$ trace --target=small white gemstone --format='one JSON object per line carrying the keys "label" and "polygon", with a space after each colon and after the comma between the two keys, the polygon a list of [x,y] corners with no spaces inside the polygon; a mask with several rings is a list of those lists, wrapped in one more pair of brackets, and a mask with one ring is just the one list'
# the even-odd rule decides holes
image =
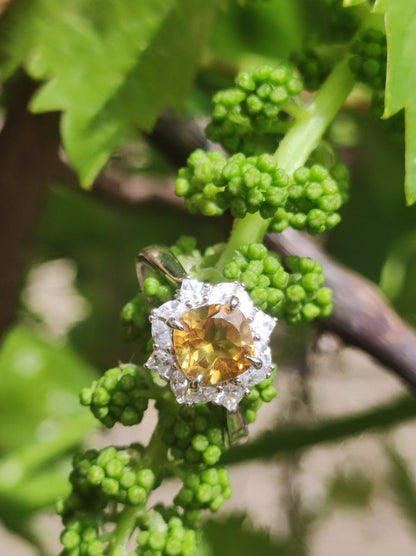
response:
{"label": "small white gemstone", "polygon": [[166,302],[154,311],[155,316],[159,317],[159,319],[163,320],[167,320],[172,317],[176,318],[182,314],[186,311],[186,306],[181,301],[177,300],[172,300]]}
{"label": "small white gemstone", "polygon": [[268,341],[274,328],[276,324],[277,320],[271,317],[262,311],[257,309],[251,316],[253,320],[250,325],[251,330],[253,334],[257,334],[264,341]]}
{"label": "small white gemstone", "polygon": [[230,300],[233,295],[239,295],[236,292],[236,285],[232,283],[228,282],[226,283],[222,283],[214,285],[208,299],[208,304],[213,304],[217,303],[226,304]]}
{"label": "small white gemstone", "polygon": [[172,371],[172,367],[174,367],[176,363],[174,358],[171,354],[164,352],[160,350],[156,350],[149,358],[146,363],[146,367],[157,372],[161,377],[167,380],[170,378]]}
{"label": "small white gemstone", "polygon": [[221,384],[222,387],[220,391],[217,391],[213,398],[214,403],[225,406],[229,411],[235,411],[239,403],[244,396],[244,387],[240,385],[235,384],[231,382]]}
{"label": "small white gemstone", "polygon": [[171,372],[170,382],[171,388],[177,399],[178,403],[184,403],[185,399],[185,395],[189,387],[189,382],[181,370],[175,370]]}
{"label": "small white gemstone", "polygon": [[172,330],[164,321],[159,318],[156,318],[152,321],[151,326],[152,336],[157,345],[165,349],[169,349],[172,345]]}
{"label": "small white gemstone", "polygon": [[243,380],[244,386],[248,387],[249,386],[253,386],[261,382],[266,378],[266,375],[267,369],[263,367],[264,368],[260,369],[251,368],[242,375],[243,376]]}
{"label": "small white gemstone", "polygon": [[270,368],[270,367],[272,363],[272,357],[270,348],[265,342],[263,345],[259,345],[255,346],[255,353],[257,357],[261,358],[263,363],[263,367],[261,368],[265,369]]}
{"label": "small white gemstone", "polygon": [[212,400],[212,394],[213,388],[199,388],[198,390],[194,390],[190,389],[186,392],[184,399],[185,399],[185,403],[205,403]]}
{"label": "small white gemstone", "polygon": [[247,318],[252,314],[254,305],[248,293],[241,287],[235,295],[237,295],[239,299],[239,305],[238,307],[245,317]]}
{"label": "small white gemstone", "polygon": [[255,343],[255,357],[261,359],[262,363],[262,367],[259,369],[254,368],[256,367],[251,367],[244,373],[239,377],[240,381],[243,386],[253,386],[257,384],[266,378],[269,370],[271,366],[271,362],[272,358],[270,348],[266,342],[262,341],[261,343]]}
{"label": "small white gemstone", "polygon": [[178,299],[181,303],[190,304],[190,303],[194,306],[200,305],[204,294],[203,290],[205,284],[197,280],[189,279],[184,279],[182,282],[181,288],[178,293]]}

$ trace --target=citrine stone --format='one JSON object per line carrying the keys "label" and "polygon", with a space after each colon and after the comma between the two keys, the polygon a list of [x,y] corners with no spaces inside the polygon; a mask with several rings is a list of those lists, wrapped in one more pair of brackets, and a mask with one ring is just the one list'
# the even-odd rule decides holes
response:
{"label": "citrine stone", "polygon": [[234,379],[247,370],[252,365],[245,356],[252,356],[254,352],[253,339],[249,324],[246,318],[238,308],[232,309],[228,305],[220,304],[211,304],[202,306],[191,310],[181,316],[180,320],[184,330],[173,330],[173,347],[178,364],[186,376],[191,382],[197,380],[202,385],[214,385]]}

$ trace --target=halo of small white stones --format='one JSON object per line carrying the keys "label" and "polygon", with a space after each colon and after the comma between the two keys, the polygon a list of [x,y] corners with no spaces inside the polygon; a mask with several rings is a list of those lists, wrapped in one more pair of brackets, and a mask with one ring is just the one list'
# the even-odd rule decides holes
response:
{"label": "halo of small white stones", "polygon": [[[214,285],[187,278],[183,280],[181,287],[177,292],[174,300],[168,301],[152,311],[150,316],[152,337],[154,342],[154,351],[145,364],[146,368],[156,371],[162,378],[168,381],[178,402],[188,404],[211,402],[225,407],[230,411],[235,411],[242,398],[250,393],[249,388],[269,377],[272,371],[272,361],[269,343],[270,337],[277,321],[256,307],[241,283],[235,282],[221,283]],[[180,321],[181,317],[190,310],[206,305],[230,303],[231,299],[235,305],[238,299],[238,308],[248,321],[254,342],[254,354],[253,359],[255,363],[235,379],[223,382],[217,385],[192,385],[181,369],[176,359],[173,348],[173,333],[172,322]]]}

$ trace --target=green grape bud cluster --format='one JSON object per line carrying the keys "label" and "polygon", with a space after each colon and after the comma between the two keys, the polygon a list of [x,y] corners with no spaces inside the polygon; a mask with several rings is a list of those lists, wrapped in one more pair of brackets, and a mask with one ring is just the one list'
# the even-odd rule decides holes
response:
{"label": "green grape bud cluster", "polygon": [[127,303],[123,308],[121,312],[121,320],[125,330],[127,339],[141,339],[144,337],[148,338],[150,334],[149,315],[151,310],[151,306],[145,296],[141,292],[136,295],[136,297]]}
{"label": "green grape bud cluster", "polygon": [[60,538],[63,549],[61,556],[101,556],[104,554],[105,544],[99,537],[98,525],[93,520],[79,519],[70,519],[67,523],[62,533]]}
{"label": "green grape bud cluster", "polygon": [[277,368],[275,364],[271,376],[250,389],[250,394],[241,401],[239,406],[243,412],[245,419],[248,424],[254,423],[257,417],[257,414],[262,405],[271,401],[276,397],[277,393],[276,389],[273,383],[276,376]]}
{"label": "green grape bud cluster", "polygon": [[[212,121],[206,128],[206,134],[213,140],[222,144],[229,153],[241,152],[251,154],[256,151],[256,146],[261,137],[270,133],[275,135],[286,131],[288,121],[292,112],[291,107],[295,105],[294,99],[303,90],[303,84],[297,71],[294,66],[282,62],[274,67],[268,66],[261,66],[252,71],[240,73],[236,79],[236,88],[219,91],[213,98],[214,106]],[[286,124],[282,128],[281,123]]]}
{"label": "green grape bud cluster", "polygon": [[111,446],[100,451],[90,450],[74,457],[73,468],[70,478],[74,494],[93,505],[104,507],[111,501],[136,506],[142,506],[147,502],[148,496],[154,484],[155,478],[152,469],[140,467],[140,454],[138,450],[132,447],[122,449]]}
{"label": "green grape bud cluster", "polygon": [[198,537],[196,531],[187,527],[179,515],[174,515],[166,519],[158,512],[154,510],[150,513],[150,518],[147,523],[143,524],[137,538],[138,551],[133,553],[133,555],[150,556],[193,556],[196,554]]}
{"label": "green grape bud cluster", "polygon": [[353,55],[350,60],[350,65],[351,69],[359,81],[365,83],[375,90],[384,90],[386,77],[387,44],[385,34],[381,31],[369,28],[363,31],[352,45],[351,50]]}
{"label": "green grape bud cluster", "polygon": [[316,234],[332,228],[340,221],[339,208],[347,199],[349,178],[348,171],[344,165],[337,164],[330,171],[320,165],[315,164],[311,168],[301,167],[290,176],[278,166],[274,157],[267,154],[249,157],[239,153],[227,159],[218,151],[205,152],[198,149],[189,157],[187,167],[180,169],[176,183],[176,194],[185,197],[187,207],[190,212],[200,212],[208,216],[220,215],[228,208],[234,218],[242,218],[248,213],[259,212],[264,219],[271,219],[270,231],[282,231],[289,226]]}
{"label": "green grape bud cluster", "polygon": [[[306,230],[311,234],[319,234],[331,229],[340,222],[342,216],[337,212],[348,198],[349,174],[345,165],[339,164],[328,170],[322,165],[314,164],[311,168],[301,167],[294,172],[288,187],[284,189],[283,199],[279,191],[274,197],[269,197],[269,204],[260,211],[264,217],[272,217],[269,230],[275,232],[281,232],[289,226],[299,230]],[[272,206],[275,210],[273,214]]]}
{"label": "green grape bud cluster", "polygon": [[[386,74],[387,62],[387,43],[385,33],[379,30],[370,28],[362,32],[352,46],[351,49],[353,55],[350,60],[350,66],[357,79],[370,87],[373,91],[371,110],[373,117],[378,120],[383,116],[384,111]],[[395,137],[399,139],[403,138],[405,129],[403,111],[389,118],[381,121],[384,128]]]}
{"label": "green grape bud cluster", "polygon": [[354,6],[348,7],[344,7],[343,0],[324,0],[325,5],[329,8],[329,19],[330,33],[334,41],[344,42],[350,40],[359,27],[361,20],[360,16]]}
{"label": "green grape bud cluster", "polygon": [[149,382],[148,372],[143,369],[131,364],[110,369],[101,377],[82,390],[80,394],[81,404],[89,407],[96,418],[100,420],[105,426],[111,428],[117,421],[128,427],[141,422],[148,405],[147,391]]}
{"label": "green grape bud cluster", "polygon": [[257,307],[278,318],[283,318],[290,324],[312,320],[316,318],[328,316],[332,310],[332,290],[326,287],[322,287],[325,280],[322,267],[317,261],[307,257],[288,256],[282,262],[276,254],[268,251],[263,244],[251,244],[240,247],[235,257],[224,267],[224,275],[231,280],[237,280],[243,283]]}
{"label": "green grape bud cluster", "polygon": [[163,411],[164,402],[157,402],[157,408],[161,410],[160,419],[162,430],[162,437],[169,449],[170,456],[176,460],[182,460],[189,465],[204,465],[212,466],[217,464],[221,458],[225,442],[221,414],[216,407],[205,405],[196,405],[192,407],[181,406],[173,408],[170,412]]}
{"label": "green grape bud cluster", "polygon": [[299,51],[292,53],[291,60],[297,68],[304,82],[306,90],[315,91],[321,86],[340,57],[345,49],[344,43],[350,40],[358,29],[361,21],[361,19],[355,7],[344,7],[342,0],[321,0],[327,9],[327,20],[325,26],[325,37],[318,37],[316,33],[312,33],[306,36]]}
{"label": "green grape bud cluster", "polygon": [[294,52],[291,57],[291,61],[295,64],[298,70],[301,75],[306,89],[310,91],[316,91],[323,83],[329,74],[334,64],[334,60],[332,55],[332,49],[328,52],[318,43],[318,39],[316,35],[312,34],[303,41],[300,51]]}
{"label": "green grape bud cluster", "polygon": [[185,515],[188,519],[193,520],[198,518],[199,510],[208,509],[215,513],[223,504],[225,500],[231,497],[232,491],[228,472],[225,468],[219,467],[210,467],[198,473],[191,473],[186,476],[183,486],[174,499],[174,503],[184,509]]}

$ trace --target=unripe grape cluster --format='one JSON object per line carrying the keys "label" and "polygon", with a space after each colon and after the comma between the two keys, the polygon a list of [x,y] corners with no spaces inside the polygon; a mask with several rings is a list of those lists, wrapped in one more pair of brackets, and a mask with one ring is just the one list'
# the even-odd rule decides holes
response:
{"label": "unripe grape cluster", "polygon": [[121,312],[121,319],[125,332],[126,339],[140,341],[143,347],[145,346],[150,336],[150,328],[149,317],[151,309],[151,306],[143,292],[140,292],[124,306]]}
{"label": "unripe grape cluster", "polygon": [[240,403],[240,407],[242,411],[247,424],[254,423],[257,417],[257,414],[262,405],[271,401],[276,397],[277,393],[274,383],[277,369],[274,364],[271,376],[250,389],[250,394],[244,398]]}
{"label": "unripe grape cluster", "polygon": [[231,497],[232,491],[228,472],[225,468],[219,467],[211,467],[203,470],[198,473],[191,473],[186,476],[183,486],[174,499],[174,503],[178,506],[183,508],[185,512],[185,519],[198,522],[199,520],[199,510],[204,509],[208,509],[215,513],[223,504],[225,500]]}
{"label": "unripe grape cluster", "polygon": [[137,537],[138,552],[133,552],[131,556],[139,555],[142,556],[195,556],[197,549],[197,544],[198,536],[196,531],[187,527],[179,515],[173,515],[166,519],[158,512],[154,510],[150,513],[150,518],[141,523],[141,530]]}
{"label": "unripe grape cluster", "polygon": [[85,509],[85,504],[92,507],[102,508],[112,501],[134,506],[142,506],[147,502],[148,496],[153,486],[155,479],[153,471],[148,468],[142,468],[140,462],[140,453],[137,448],[131,446],[125,449],[111,446],[100,451],[94,450],[89,450],[83,454],[75,455],[73,463],[73,469],[70,476],[70,481],[73,488],[72,498],[68,499],[66,505],[61,509],[64,515],[78,509],[76,505],[78,501],[82,502],[81,507]]}
{"label": "unripe grape cluster", "polygon": [[132,364],[128,364],[110,369],[101,377],[82,390],[80,394],[81,404],[90,408],[95,417],[101,421],[105,426],[111,428],[117,421],[128,427],[141,422],[148,405],[147,391],[149,384],[149,373],[142,368]]}
{"label": "unripe grape cluster", "polygon": [[170,412],[164,411],[164,401],[157,402],[156,407],[161,410],[160,419],[162,430],[162,437],[169,449],[169,455],[176,460],[182,460],[189,465],[205,465],[212,466],[217,464],[220,460],[225,443],[222,417],[222,413],[218,408],[207,405],[196,405],[192,407],[182,406],[175,407]]}
{"label": "unripe grape cluster", "polygon": [[252,155],[256,150],[257,144],[266,134],[278,135],[284,133],[287,129],[289,120],[293,118],[294,109],[299,101],[294,100],[303,89],[303,84],[295,67],[287,63],[282,62],[274,66],[261,66],[252,71],[240,73],[235,80],[236,88],[219,91],[213,98],[214,108],[211,122],[206,129],[207,136],[219,143],[230,153],[241,152]]}
{"label": "unripe grape cluster", "polygon": [[386,74],[387,46],[386,37],[382,31],[370,28],[363,31],[352,45],[351,48],[353,55],[350,60],[350,65],[351,69],[356,76],[358,80],[368,85],[375,90],[384,90],[385,86]]}
{"label": "unripe grape cluster", "polygon": [[237,280],[243,283],[256,306],[277,318],[284,318],[288,323],[293,324],[303,321],[309,321],[319,317],[326,317],[332,312],[332,290],[326,287],[322,287],[325,280],[322,267],[319,262],[307,257],[287,256],[282,262],[276,254],[268,251],[263,244],[242,245],[235,257],[224,267],[224,275],[231,280]]}
{"label": "unripe grape cluster", "polygon": [[325,29],[324,38],[314,33],[307,35],[302,42],[301,49],[292,53],[291,60],[297,68],[304,82],[306,90],[316,91],[323,83],[336,63],[342,56],[346,48],[345,43],[350,40],[358,29],[360,24],[360,17],[355,6],[345,7],[342,0],[320,0],[327,10],[327,17],[323,25]]}
{"label": "unripe grape cluster", "polygon": [[315,91],[320,87],[330,73],[334,63],[333,56],[328,55],[319,45],[317,36],[313,34],[304,39],[301,50],[293,53],[291,59],[296,66],[302,77],[306,89],[310,91]]}
{"label": "unripe grape cluster", "polygon": [[61,556],[101,556],[104,554],[105,544],[99,537],[98,525],[93,520],[77,519],[70,519],[67,523],[62,533],[60,538],[63,549]]}
{"label": "unripe grape cluster", "polygon": [[[384,112],[386,74],[387,64],[387,43],[385,33],[379,30],[370,28],[363,31],[352,45],[351,50],[353,55],[350,60],[350,66],[357,79],[370,87],[373,91],[371,113],[375,119],[380,120]],[[405,127],[404,123],[403,110],[389,118],[381,121],[386,130],[399,139],[403,139]]]}
{"label": "unripe grape cluster", "polygon": [[227,159],[221,152],[196,150],[189,158],[187,166],[179,171],[176,187],[177,195],[185,197],[187,207],[190,212],[199,212],[208,216],[220,215],[228,208],[234,218],[242,218],[248,213],[260,212],[262,217],[271,220],[270,231],[282,231],[289,226],[299,229],[305,229],[314,234],[322,232],[335,226],[340,220],[338,210],[347,198],[349,175],[345,165],[337,164],[329,171],[323,166],[315,164],[310,168],[302,167],[298,169],[290,176],[278,166],[274,156],[267,154],[249,157],[239,153]]}
{"label": "unripe grape cluster", "polygon": [[287,188],[283,189],[284,192],[276,191],[274,196],[269,198],[269,204],[259,211],[264,218],[272,217],[269,230],[275,232],[281,232],[289,226],[299,230],[306,230],[311,234],[319,234],[331,229],[340,222],[342,216],[337,212],[348,198],[349,174],[345,165],[338,164],[328,170],[322,165],[314,164],[311,168],[301,167],[294,172]]}

